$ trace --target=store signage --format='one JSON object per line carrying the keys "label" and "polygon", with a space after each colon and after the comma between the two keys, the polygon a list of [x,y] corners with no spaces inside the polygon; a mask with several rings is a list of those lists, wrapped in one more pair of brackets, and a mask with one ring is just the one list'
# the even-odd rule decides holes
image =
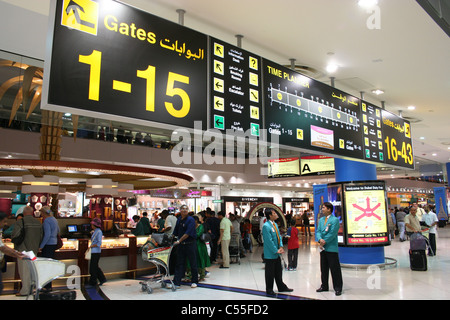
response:
{"label": "store signage", "polygon": [[55,8],[55,18],[53,30],[52,44],[46,62],[50,63],[45,69],[48,92],[42,108],[45,109],[132,122],[141,121],[193,128],[195,119],[206,122],[207,86],[207,36],[205,35],[116,1],[106,0],[93,1],[85,0],[56,0],[51,3]]}
{"label": "store signage", "polygon": [[180,128],[194,128],[194,121],[202,121],[202,130],[215,129],[227,134],[247,133],[248,137],[270,140],[290,149],[312,151],[324,155],[361,160],[408,168],[414,168],[410,122],[349,94],[220,40],[150,14],[115,0],[52,0],[53,19],[46,58],[42,103],[42,109],[159,127]]}
{"label": "store signage", "polygon": [[295,158],[290,158],[272,159],[268,161],[268,178],[292,177],[299,176],[300,174],[300,163],[298,157],[293,157]]}

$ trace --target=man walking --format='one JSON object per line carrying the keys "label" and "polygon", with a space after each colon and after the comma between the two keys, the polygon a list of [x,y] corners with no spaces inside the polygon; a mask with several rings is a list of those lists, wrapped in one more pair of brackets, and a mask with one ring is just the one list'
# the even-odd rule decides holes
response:
{"label": "man walking", "polygon": [[231,234],[233,230],[233,227],[231,221],[227,218],[225,217],[225,213],[221,211],[218,213],[218,217],[220,220],[220,235],[217,244],[221,246],[221,248],[223,263],[220,267],[221,268],[229,268],[230,264],[229,250],[229,246],[231,238]]}
{"label": "man walking", "polygon": [[279,292],[292,292],[293,289],[288,288],[282,279],[282,268],[280,256],[284,251],[278,227],[275,221],[278,217],[277,213],[269,209],[265,209],[265,215],[267,220],[263,226],[262,232],[263,238],[263,245],[265,264],[265,271],[266,293],[268,295],[275,295],[273,288],[274,279],[275,281]]}
{"label": "man walking", "polygon": [[321,287],[315,291],[318,292],[328,291],[328,286],[329,272],[331,271],[333,286],[336,296],[340,296],[342,292],[343,283],[341,270],[338,253],[338,241],[339,219],[332,215],[333,210],[333,206],[329,201],[322,204],[322,211],[324,215],[319,221],[316,229],[317,237],[321,252],[320,253],[321,281]]}

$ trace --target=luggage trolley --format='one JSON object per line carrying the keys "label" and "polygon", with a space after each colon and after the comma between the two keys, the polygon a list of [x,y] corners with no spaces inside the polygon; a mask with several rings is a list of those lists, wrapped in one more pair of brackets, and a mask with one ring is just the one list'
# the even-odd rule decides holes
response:
{"label": "luggage trolley", "polygon": [[170,257],[173,247],[172,242],[174,240],[167,235],[161,234],[153,234],[142,248],[142,257],[143,261],[150,262],[156,266],[157,270],[155,274],[151,276],[149,280],[138,282],[142,285],[141,290],[150,294],[153,292],[153,287],[159,284],[163,288],[167,287],[166,279],[168,279],[172,286],[171,287],[172,291],[177,291],[170,277],[169,264]]}
{"label": "luggage trolley", "polygon": [[34,293],[34,300],[39,300],[39,294],[41,289],[46,285],[52,281],[60,277],[65,275],[65,270],[66,268],[63,262],[48,258],[35,258],[33,259],[26,258],[22,259],[27,263],[30,273],[31,277],[31,286],[30,291],[27,298]]}
{"label": "luggage trolley", "polygon": [[230,260],[231,262],[233,257],[234,258],[236,259],[236,263],[240,264],[241,245],[239,244],[241,243],[240,238],[240,234],[231,234],[231,237],[229,247],[229,252]]}

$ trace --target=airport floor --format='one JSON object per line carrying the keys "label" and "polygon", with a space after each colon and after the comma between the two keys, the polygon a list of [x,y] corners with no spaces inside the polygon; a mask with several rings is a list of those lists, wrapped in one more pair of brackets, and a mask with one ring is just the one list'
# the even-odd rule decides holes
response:
{"label": "airport floor", "polygon": [[[196,288],[191,288],[189,283],[185,283],[174,292],[169,289],[151,285],[155,289],[150,294],[143,291],[140,282],[148,280],[146,276],[141,276],[137,279],[110,279],[100,287],[88,288],[83,286],[77,292],[77,300],[132,300],[136,301],[155,300],[231,300],[235,301],[268,300],[450,300],[450,278],[448,272],[450,265],[450,226],[443,228],[438,228],[437,245],[437,256],[428,257],[428,271],[414,271],[410,270],[409,253],[409,241],[401,242],[396,238],[390,246],[385,247],[385,257],[397,260],[396,264],[387,266],[383,268],[342,268],[344,286],[342,296],[336,296],[333,290],[327,292],[317,293],[316,289],[320,286],[320,274],[319,249],[315,242],[308,236],[301,235],[297,271],[283,271],[283,280],[294,291],[287,294],[278,294],[273,297],[265,296],[264,264],[261,259],[262,247],[254,247],[253,252],[240,259],[240,263],[233,263],[228,270],[219,268],[220,264],[213,264],[209,269],[210,273],[205,282],[200,282]],[[13,293],[9,294],[4,292],[0,300],[24,300],[26,297],[16,297]],[[330,276],[330,290],[332,285]]]}

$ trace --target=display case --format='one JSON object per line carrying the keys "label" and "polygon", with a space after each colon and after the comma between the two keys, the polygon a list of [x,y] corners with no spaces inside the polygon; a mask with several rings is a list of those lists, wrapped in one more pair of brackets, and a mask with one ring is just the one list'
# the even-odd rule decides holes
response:
{"label": "display case", "polygon": [[73,250],[77,251],[78,249],[78,240],[66,239],[64,238],[62,239],[63,245],[58,251],[62,251]]}

